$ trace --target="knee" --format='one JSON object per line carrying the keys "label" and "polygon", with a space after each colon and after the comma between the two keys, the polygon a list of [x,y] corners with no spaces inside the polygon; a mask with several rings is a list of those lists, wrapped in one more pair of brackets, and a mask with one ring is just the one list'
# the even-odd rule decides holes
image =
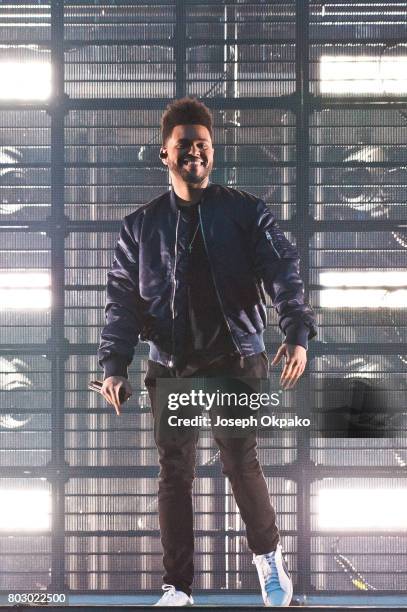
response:
{"label": "knee", "polygon": [[222,473],[229,478],[238,478],[255,473],[261,472],[261,468],[257,456],[256,452],[254,452],[244,456],[230,455],[221,455],[222,469]]}
{"label": "knee", "polygon": [[163,484],[171,484],[171,486],[191,487],[194,480],[195,476],[194,470],[175,469],[171,466],[165,465],[161,465],[159,476],[159,482]]}

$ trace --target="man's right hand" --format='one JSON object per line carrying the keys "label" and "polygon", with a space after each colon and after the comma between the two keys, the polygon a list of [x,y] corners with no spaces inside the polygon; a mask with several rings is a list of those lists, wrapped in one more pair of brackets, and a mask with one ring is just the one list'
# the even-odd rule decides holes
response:
{"label": "man's right hand", "polygon": [[124,401],[127,401],[131,396],[133,392],[130,384],[127,378],[120,376],[110,376],[103,381],[103,385],[101,389],[101,393],[109,403],[111,403],[114,407],[118,416],[122,415],[121,414],[120,410],[121,406],[119,398],[120,389],[124,388]]}

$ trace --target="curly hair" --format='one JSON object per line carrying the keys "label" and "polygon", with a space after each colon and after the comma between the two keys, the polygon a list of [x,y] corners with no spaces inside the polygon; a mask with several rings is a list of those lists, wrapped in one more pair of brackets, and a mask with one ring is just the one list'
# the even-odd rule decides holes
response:
{"label": "curly hair", "polygon": [[168,105],[161,118],[162,145],[165,145],[167,140],[170,136],[175,126],[180,125],[192,125],[196,124],[205,126],[208,130],[212,139],[213,135],[212,124],[212,116],[207,106],[194,97],[184,97],[173,102]]}

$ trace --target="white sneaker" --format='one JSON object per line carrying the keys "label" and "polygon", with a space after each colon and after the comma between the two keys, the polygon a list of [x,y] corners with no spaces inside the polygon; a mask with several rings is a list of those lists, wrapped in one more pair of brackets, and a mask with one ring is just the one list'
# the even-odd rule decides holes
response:
{"label": "white sneaker", "polygon": [[158,602],[153,606],[190,606],[194,604],[193,598],[182,591],[178,590],[172,585],[168,584],[163,584],[162,588],[165,592]]}
{"label": "white sneaker", "polygon": [[293,592],[292,582],[286,565],[282,555],[282,549],[281,544],[277,544],[276,551],[267,554],[259,555],[253,555],[253,562],[256,566],[259,578],[264,605],[268,607],[288,607],[292,598]]}

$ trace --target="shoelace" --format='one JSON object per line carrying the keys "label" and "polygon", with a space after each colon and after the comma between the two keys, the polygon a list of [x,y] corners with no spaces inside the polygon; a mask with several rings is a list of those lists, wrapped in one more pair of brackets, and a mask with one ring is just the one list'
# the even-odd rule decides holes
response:
{"label": "shoelace", "polygon": [[266,590],[269,592],[274,590],[281,589],[281,587],[279,579],[276,565],[275,560],[275,556],[274,552],[264,556],[267,563],[271,570],[271,575],[266,579],[265,584]]}
{"label": "shoelace", "polygon": [[162,590],[165,591],[164,597],[166,598],[170,598],[174,596],[175,596],[176,592],[175,586],[173,585],[167,584],[163,584],[162,586]]}

